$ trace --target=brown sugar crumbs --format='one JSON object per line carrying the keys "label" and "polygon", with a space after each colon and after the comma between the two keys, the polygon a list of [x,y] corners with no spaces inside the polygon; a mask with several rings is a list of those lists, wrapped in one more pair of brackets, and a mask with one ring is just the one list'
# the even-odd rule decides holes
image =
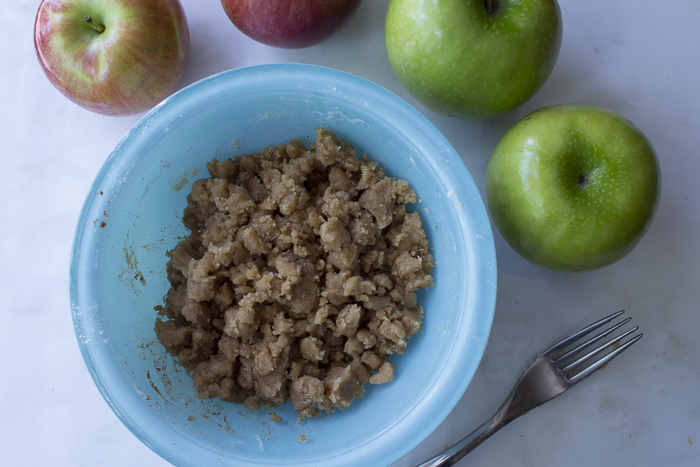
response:
{"label": "brown sugar crumbs", "polygon": [[298,139],[232,159],[206,163],[211,177],[194,182],[182,220],[191,233],[168,253],[167,274],[171,287],[154,326],[160,342],[192,376],[197,395],[245,404],[249,409],[268,408],[290,401],[302,418],[345,408],[364,394],[364,384],[382,384],[393,380],[394,367],[388,356],[405,352],[408,338],[420,330],[424,310],[417,302],[415,290],[433,285],[432,272],[434,261],[418,214],[407,212],[407,203],[416,203],[416,195],[405,181],[387,177],[377,163],[358,158],[351,144],[320,128],[309,149]]}

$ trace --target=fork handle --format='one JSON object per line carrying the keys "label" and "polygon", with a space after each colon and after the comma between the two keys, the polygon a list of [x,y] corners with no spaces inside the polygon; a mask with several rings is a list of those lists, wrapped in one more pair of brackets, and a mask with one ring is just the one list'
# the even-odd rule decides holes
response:
{"label": "fork handle", "polygon": [[417,467],[445,467],[452,466],[477,447],[484,441],[499,430],[514,418],[504,417],[504,411],[500,410],[494,416],[464,438],[440,454],[418,465]]}

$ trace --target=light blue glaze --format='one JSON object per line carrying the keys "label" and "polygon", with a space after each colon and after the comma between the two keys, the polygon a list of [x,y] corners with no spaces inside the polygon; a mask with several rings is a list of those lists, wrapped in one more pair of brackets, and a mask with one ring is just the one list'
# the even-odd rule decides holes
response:
{"label": "light blue glaze", "polygon": [[[95,382],[108,404],[137,437],[172,464],[185,466],[248,465],[352,466],[387,465],[408,453],[438,426],[460,399],[477,368],[485,348],[492,324],[496,293],[496,260],[490,223],[480,195],[457,152],[425,117],[397,96],[362,78],[332,69],[306,65],[278,64],[243,68],[218,74],[185,88],[145,115],[117,146],[97,176],[81,212],[73,247],[70,281],[73,320],[82,354]],[[420,213],[436,262],[434,287],[418,295],[426,313],[422,331],[410,339],[407,353],[395,357],[395,381],[381,386],[367,386],[365,397],[346,410],[297,423],[292,404],[269,410],[250,411],[239,405],[195,398],[190,378],[165,354],[153,331],[155,312],[167,290],[165,254],[186,231],[179,221],[193,180],[207,176],[205,163],[214,157],[225,158],[298,137],[311,142],[318,125],[330,129],[383,166],[389,175],[408,180],[420,199],[412,208]],[[269,420],[270,410],[284,418],[279,424]]]}

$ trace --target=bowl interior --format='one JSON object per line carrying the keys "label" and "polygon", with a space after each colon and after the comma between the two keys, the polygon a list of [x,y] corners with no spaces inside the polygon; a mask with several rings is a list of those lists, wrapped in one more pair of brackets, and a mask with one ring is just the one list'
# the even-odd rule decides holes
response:
{"label": "bowl interior", "polygon": [[[481,197],[458,154],[428,120],[398,97],[363,79],[339,71],[314,66],[286,64],[245,68],[219,74],[184,89],[142,118],[110,156],[92,186],[78,224],[71,263],[71,299],[75,329],[86,364],[105,399],[130,430],[161,456],[177,465],[316,465],[386,465],[406,454],[430,434],[458,402],[478,366],[489,335],[495,303],[496,265],[490,224]],[[268,410],[251,411],[242,406],[194,397],[191,379],[162,348],[153,332],[156,311],[169,286],[165,275],[166,252],[187,232],[180,220],[192,182],[208,175],[204,164],[213,158],[227,158],[298,137],[312,143],[316,127],[328,128],[382,165],[389,175],[408,180],[420,199],[412,208],[420,213],[435,259],[434,286],[418,295],[425,310],[423,329],[410,339],[406,354],[392,358],[396,365],[395,381],[381,386],[366,385],[366,395],[347,410],[299,422],[291,404]],[[276,412],[284,421],[271,422],[269,412]]]}

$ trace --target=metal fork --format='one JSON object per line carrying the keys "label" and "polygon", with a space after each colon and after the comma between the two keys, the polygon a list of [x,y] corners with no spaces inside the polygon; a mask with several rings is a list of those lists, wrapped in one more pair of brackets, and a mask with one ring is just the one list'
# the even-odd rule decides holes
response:
{"label": "metal fork", "polygon": [[[643,334],[639,334],[622,344],[621,340],[638,330],[638,325],[633,328],[578,357],[584,349],[605,338],[630,321],[631,317],[626,319],[568,351],[570,346],[589,334],[614,320],[625,312],[621,310],[588,326],[557,343],[539,356],[522,374],[504,403],[493,417],[460,441],[442,453],[419,465],[418,467],[452,466],[504,426],[520,416],[552,399],[586,378],[642,338]],[[609,351],[589,365],[584,367],[585,362],[605,351]]]}

